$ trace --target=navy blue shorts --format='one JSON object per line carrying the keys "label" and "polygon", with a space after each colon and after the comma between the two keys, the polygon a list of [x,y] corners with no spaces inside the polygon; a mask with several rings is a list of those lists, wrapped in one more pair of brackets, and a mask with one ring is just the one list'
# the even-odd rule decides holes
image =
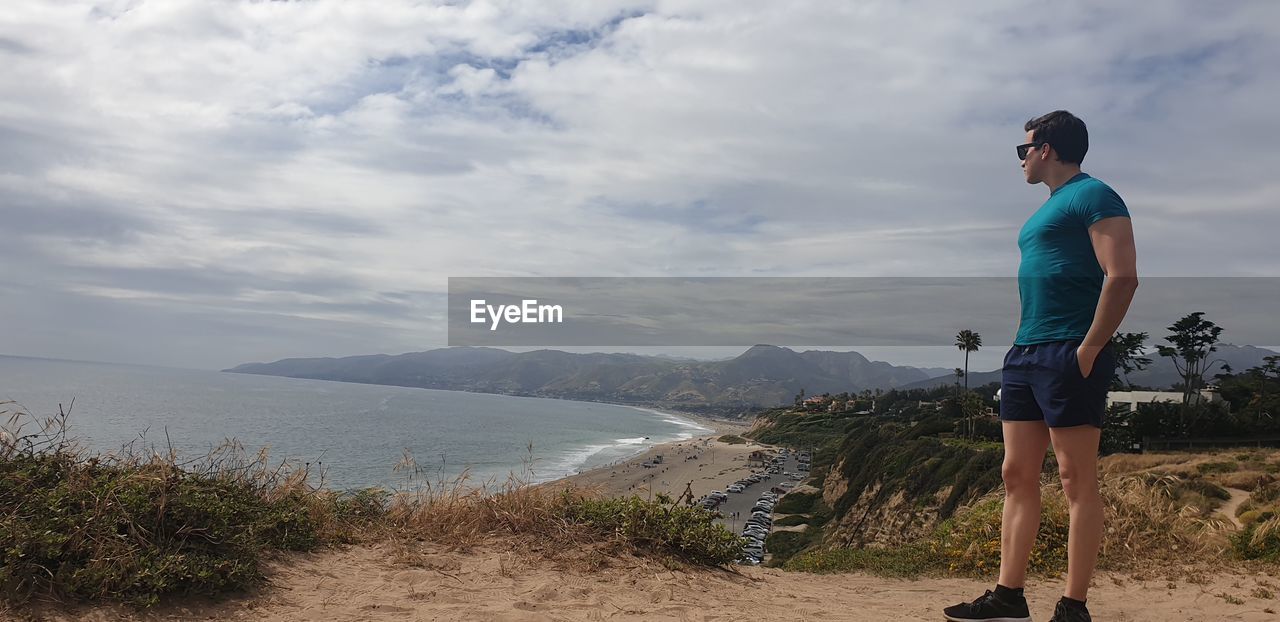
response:
{"label": "navy blue shorts", "polygon": [[1004,358],[1000,396],[1000,419],[1007,421],[1043,421],[1051,428],[1090,425],[1102,428],[1107,394],[1115,373],[1116,361],[1112,345],[1108,343],[1100,352],[1088,377],[1082,376],[1076,350],[1083,340],[1075,339],[1027,345],[1014,345]]}

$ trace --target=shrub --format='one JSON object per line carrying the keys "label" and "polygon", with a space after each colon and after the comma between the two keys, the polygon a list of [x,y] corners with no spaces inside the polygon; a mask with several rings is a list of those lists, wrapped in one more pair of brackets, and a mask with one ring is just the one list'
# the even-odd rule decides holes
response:
{"label": "shrub", "polygon": [[[967,575],[984,575],[999,569],[1001,524],[1003,505],[1002,498],[988,498],[962,513],[941,523],[929,540],[928,546],[938,559],[946,563],[947,571]],[[1043,575],[1055,574],[1066,570],[1068,515],[1065,499],[1059,494],[1047,494],[1043,496],[1041,526],[1029,559],[1028,571]]]}
{"label": "shrub", "polygon": [[1238,557],[1248,560],[1254,559],[1270,562],[1280,562],[1280,519],[1273,516],[1267,518],[1259,517],[1248,523],[1244,529],[1230,536],[1230,540],[1233,550]]}
{"label": "shrub", "polygon": [[767,549],[772,555],[770,566],[783,567],[790,558],[811,545],[819,538],[818,529],[806,529],[802,531],[776,531],[769,534],[766,539],[765,544]]}
{"label": "shrub", "polygon": [[717,440],[724,443],[731,444],[744,444],[748,441],[741,436],[735,435],[721,435]]}
{"label": "shrub", "polygon": [[1223,473],[1236,472],[1239,468],[1239,464],[1234,461],[1213,461],[1199,464],[1196,468],[1198,472],[1202,474]]}
{"label": "shrub", "polygon": [[1271,483],[1260,487],[1253,491],[1248,499],[1237,508],[1236,513],[1239,520],[1247,527],[1255,523],[1267,522],[1277,513],[1277,501],[1280,501],[1280,483]]}
{"label": "shrub", "polygon": [[774,509],[774,512],[780,514],[801,514],[810,513],[813,509],[814,504],[821,499],[821,494],[814,492],[792,492],[785,495],[779,500]]}
{"label": "shrub", "polygon": [[[308,490],[300,474],[274,470],[274,480],[260,470],[223,468],[189,471],[176,467],[170,457],[84,458],[57,442],[45,450],[22,451],[12,444],[0,453],[0,543],[0,598],[21,602],[40,592],[80,599],[108,598],[140,605],[154,605],[162,595],[174,593],[210,595],[246,588],[261,579],[259,564],[264,553],[271,550],[309,550],[349,529],[336,524],[339,504],[354,508],[364,502],[339,501],[335,495]],[[359,513],[376,515],[376,509],[361,506]]]}
{"label": "shrub", "polygon": [[675,555],[696,563],[711,565],[727,564],[737,559],[744,542],[715,521],[712,513],[697,507],[669,506],[632,496],[627,498],[600,499],[580,498],[568,498],[564,511],[565,517],[571,522],[604,536],[618,538],[638,548]]}

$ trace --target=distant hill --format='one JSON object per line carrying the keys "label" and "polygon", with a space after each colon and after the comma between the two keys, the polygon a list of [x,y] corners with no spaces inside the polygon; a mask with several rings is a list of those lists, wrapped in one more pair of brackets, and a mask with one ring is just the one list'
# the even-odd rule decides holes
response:
{"label": "distant hill", "polygon": [[583,354],[546,350],[517,353],[494,348],[456,347],[397,355],[373,355],[338,358],[286,359],[270,363],[247,363],[224,371],[228,372],[480,392],[640,404],[700,410],[741,410],[790,404],[802,388],[808,395],[860,391],[867,388],[891,388],[927,380],[930,375],[921,369],[869,360],[859,353],[810,350],[802,352],[770,345],[756,345],[731,360],[699,361],[630,354],[587,353]]}
{"label": "distant hill", "polygon": [[[1144,355],[1153,360],[1148,369],[1128,375],[1128,380],[1134,385],[1162,390],[1166,389],[1181,381],[1173,362],[1167,358],[1161,357],[1154,351]],[[1212,360],[1220,359],[1231,366],[1234,372],[1239,373],[1251,367],[1261,365],[1264,357],[1280,354],[1271,350],[1248,345],[1218,344],[1217,351],[1212,354]],[[951,369],[929,379],[898,387],[903,389],[924,388],[932,388],[954,385],[955,379]],[[973,387],[1002,380],[1000,370],[981,372],[970,369],[968,384]],[[1221,372],[1221,363],[1214,363],[1204,377],[1211,381],[1214,374]]]}

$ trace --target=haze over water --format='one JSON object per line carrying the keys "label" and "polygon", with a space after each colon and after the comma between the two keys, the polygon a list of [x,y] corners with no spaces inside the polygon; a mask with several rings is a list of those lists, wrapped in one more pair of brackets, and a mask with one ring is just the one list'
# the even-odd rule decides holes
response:
{"label": "haze over water", "polygon": [[404,474],[392,471],[407,449],[433,482],[437,476],[453,477],[470,464],[473,485],[493,476],[501,484],[510,472],[522,473],[529,443],[533,443],[532,481],[546,481],[639,453],[651,444],[688,438],[711,430],[675,416],[645,409],[598,403],[235,374],[210,371],[48,360],[0,356],[0,401],[13,400],[35,415],[48,415],[75,400],[69,419],[70,434],[91,450],[107,452],[140,438],[135,447],[152,447],[165,452],[170,441],[181,458],[201,456],[230,437],[239,440],[251,453],[266,445],[274,462],[286,458],[325,465],[325,486],[340,489],[379,485],[401,487],[412,485]]}

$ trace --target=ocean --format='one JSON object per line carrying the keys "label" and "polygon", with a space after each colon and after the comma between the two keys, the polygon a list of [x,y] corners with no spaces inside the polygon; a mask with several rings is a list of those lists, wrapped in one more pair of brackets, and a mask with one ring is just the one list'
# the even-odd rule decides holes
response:
{"label": "ocean", "polygon": [[[455,477],[469,467],[468,485],[489,481],[501,485],[512,473],[536,484],[637,455],[653,445],[709,433],[710,429],[676,415],[640,408],[599,403],[236,374],[208,371],[0,356],[0,400],[17,402],[0,406],[12,413],[17,407],[39,417],[69,408],[68,431],[87,451],[108,453],[129,445],[135,450],[176,451],[180,459],[194,459],[232,438],[252,454],[266,447],[273,462],[288,460],[312,464],[314,473],[324,470],[323,486],[339,490],[378,486],[401,490]],[[417,474],[394,468],[408,454],[417,466]]]}

